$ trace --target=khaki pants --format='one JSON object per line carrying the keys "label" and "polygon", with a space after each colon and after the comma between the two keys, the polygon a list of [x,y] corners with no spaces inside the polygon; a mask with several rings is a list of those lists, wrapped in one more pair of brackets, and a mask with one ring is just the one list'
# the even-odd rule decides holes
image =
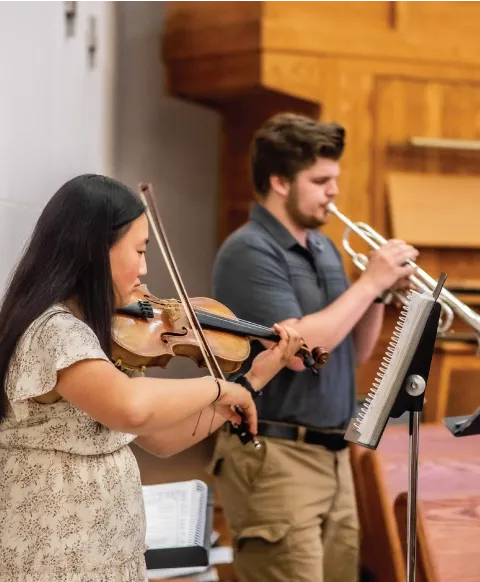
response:
{"label": "khaki pants", "polygon": [[216,482],[233,539],[234,551],[234,565],[239,582],[357,582],[359,566],[359,528],[348,448],[338,452],[331,452],[321,446],[286,440],[260,437],[262,448],[256,451],[251,445],[243,446],[237,437],[221,430],[210,469],[216,476]]}

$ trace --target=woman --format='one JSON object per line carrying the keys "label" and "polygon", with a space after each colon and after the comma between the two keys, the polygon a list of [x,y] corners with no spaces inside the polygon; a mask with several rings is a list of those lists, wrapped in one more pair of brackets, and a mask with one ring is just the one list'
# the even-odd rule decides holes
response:
{"label": "woman", "polygon": [[[110,361],[112,316],[116,307],[128,304],[146,269],[145,253],[148,236],[148,223],[141,200],[122,184],[101,175],[83,175],[69,181],[54,195],[39,218],[31,240],[10,282],[0,313],[0,545],[0,581],[5,582],[133,582],[145,580],[144,553],[145,521],[138,467],[128,445],[132,441],[158,455],[171,455],[194,444],[228,420],[240,421],[231,408],[239,405],[244,411],[252,432],[256,432],[256,412],[250,392],[240,385],[207,377],[182,380],[127,377]],[[293,356],[302,344],[296,332],[276,326],[282,341],[256,359],[246,377],[255,391],[260,390]]]}

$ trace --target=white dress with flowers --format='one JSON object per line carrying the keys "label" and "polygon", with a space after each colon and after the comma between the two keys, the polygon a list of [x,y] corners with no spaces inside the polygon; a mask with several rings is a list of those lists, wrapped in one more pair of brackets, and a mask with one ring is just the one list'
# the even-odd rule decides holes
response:
{"label": "white dress with flowers", "polygon": [[56,385],[57,371],[85,359],[108,359],[91,329],[61,305],[51,308],[31,325],[22,338],[11,361],[6,386],[9,409],[8,416],[0,425],[0,581],[5,582],[142,582],[146,580],[144,556],[145,548],[145,519],[139,471],[135,458],[128,445],[136,437],[106,428],[63,399],[53,404],[39,404],[31,399],[48,392]]}

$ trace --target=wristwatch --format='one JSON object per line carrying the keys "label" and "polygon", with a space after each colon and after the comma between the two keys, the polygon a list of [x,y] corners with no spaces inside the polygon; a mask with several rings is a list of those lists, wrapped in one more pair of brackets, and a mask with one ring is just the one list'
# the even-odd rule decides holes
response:
{"label": "wristwatch", "polygon": [[381,303],[386,305],[390,304],[393,298],[393,294],[391,291],[387,290],[381,295],[376,298],[375,297],[374,303]]}

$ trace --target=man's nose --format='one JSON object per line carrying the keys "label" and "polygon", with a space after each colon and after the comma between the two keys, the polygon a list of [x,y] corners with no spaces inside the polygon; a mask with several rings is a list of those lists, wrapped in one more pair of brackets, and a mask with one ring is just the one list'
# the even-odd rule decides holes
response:
{"label": "man's nose", "polygon": [[338,195],[339,194],[339,190],[338,186],[336,182],[334,182],[328,187],[327,191],[327,195],[332,198]]}

